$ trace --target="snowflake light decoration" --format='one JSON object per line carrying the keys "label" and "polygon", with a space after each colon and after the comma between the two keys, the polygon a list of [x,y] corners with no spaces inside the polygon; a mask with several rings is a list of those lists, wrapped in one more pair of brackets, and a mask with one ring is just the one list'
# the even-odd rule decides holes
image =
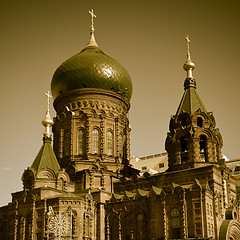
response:
{"label": "snowflake light decoration", "polygon": [[48,232],[54,235],[54,239],[57,240],[63,240],[63,235],[68,234],[71,228],[71,223],[68,215],[60,214],[55,214],[52,209],[51,207],[49,213],[49,218],[47,226],[48,230]]}

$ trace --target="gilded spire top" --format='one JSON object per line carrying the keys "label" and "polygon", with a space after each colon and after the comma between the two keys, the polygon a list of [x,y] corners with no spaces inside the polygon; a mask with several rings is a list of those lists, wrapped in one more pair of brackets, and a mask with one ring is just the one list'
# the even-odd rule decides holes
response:
{"label": "gilded spire top", "polygon": [[47,96],[47,102],[46,113],[45,117],[42,121],[42,124],[45,128],[44,137],[50,138],[52,134],[51,133],[50,128],[53,124],[53,121],[50,116],[49,106],[50,104],[50,98],[52,98],[52,97],[49,92],[49,91],[44,94]]}
{"label": "gilded spire top", "polygon": [[194,79],[192,73],[193,69],[195,68],[195,64],[191,61],[190,50],[190,39],[188,35],[184,38],[186,39],[187,47],[187,60],[183,67],[185,71],[186,69],[187,73],[187,79]]}
{"label": "gilded spire top", "polygon": [[98,47],[97,43],[96,42],[94,34],[95,34],[94,22],[94,18],[96,18],[96,14],[95,16],[94,12],[92,8],[91,11],[88,11],[91,16],[91,25],[90,34],[90,38],[89,42],[87,46],[94,46]]}

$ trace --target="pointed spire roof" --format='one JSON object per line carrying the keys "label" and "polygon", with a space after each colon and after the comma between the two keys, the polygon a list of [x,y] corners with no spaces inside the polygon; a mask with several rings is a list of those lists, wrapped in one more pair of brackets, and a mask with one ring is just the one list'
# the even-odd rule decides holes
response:
{"label": "pointed spire roof", "polygon": [[51,138],[44,137],[43,140],[43,144],[36,157],[30,169],[34,170],[34,173],[36,173],[41,170],[44,169],[49,169],[53,170],[56,176],[60,169],[60,166],[58,162],[52,147],[51,142]]}
{"label": "pointed spire roof", "polygon": [[190,41],[188,36],[186,36],[187,46],[187,58],[186,62],[183,67],[186,72],[187,72],[187,76],[184,83],[184,90],[185,90],[179,106],[177,110],[176,115],[178,115],[182,113],[187,113],[191,116],[196,111],[200,110],[203,112],[207,113],[207,112],[196,90],[196,82],[193,76],[192,72],[196,65],[192,62],[190,54]]}
{"label": "pointed spire roof", "polygon": [[48,90],[48,92],[44,94],[47,96],[47,106],[46,115],[42,122],[43,126],[45,127],[45,131],[43,135],[43,144],[34,161],[30,169],[34,170],[34,174],[35,174],[42,169],[49,169],[53,170],[56,175],[60,169],[60,166],[58,162],[52,147],[51,143],[52,139],[51,138],[52,134],[49,128],[53,125],[53,121],[50,116],[49,105],[49,101],[51,97]]}

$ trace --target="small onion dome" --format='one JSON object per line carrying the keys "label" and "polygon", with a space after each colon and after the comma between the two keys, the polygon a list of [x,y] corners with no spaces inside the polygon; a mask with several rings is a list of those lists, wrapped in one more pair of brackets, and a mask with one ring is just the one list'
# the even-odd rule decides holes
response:
{"label": "small onion dome", "polygon": [[87,88],[95,88],[107,90],[112,91],[121,95],[126,98],[130,101],[132,93],[132,82],[130,77],[126,69],[122,65],[112,58],[107,55],[101,50],[96,46],[89,46],[89,45],[79,53],[71,57],[65,61],[58,67],[53,76],[51,86],[52,93],[54,100],[60,95],[72,90]]}
{"label": "small onion dome", "polygon": [[52,119],[51,118],[49,113],[47,113],[45,117],[42,121],[42,125],[45,127],[48,127],[49,125],[49,127],[53,125],[54,123]]}
{"label": "small onion dome", "polygon": [[185,71],[187,71],[191,69],[192,71],[195,67],[195,65],[191,60],[187,60],[183,67]]}
{"label": "small onion dome", "polygon": [[49,109],[47,109],[46,115],[44,119],[42,120],[42,124],[45,128],[45,131],[43,135],[44,135],[44,139],[47,138],[51,138],[52,134],[50,130],[50,128],[54,123],[50,116]]}

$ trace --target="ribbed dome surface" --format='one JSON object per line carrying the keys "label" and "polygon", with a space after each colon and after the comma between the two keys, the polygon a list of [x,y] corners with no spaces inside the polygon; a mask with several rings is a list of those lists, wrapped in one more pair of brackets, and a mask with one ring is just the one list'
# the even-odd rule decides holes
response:
{"label": "ribbed dome surface", "polygon": [[69,91],[78,89],[87,88],[96,88],[113,91],[125,97],[130,100],[132,93],[132,82],[130,77],[128,73],[124,67],[119,63],[115,60],[108,56],[101,50],[97,47],[93,46],[89,46],[84,49],[79,53],[70,58],[65,61],[58,67],[53,76],[51,86],[52,94],[55,99],[60,95]]}

